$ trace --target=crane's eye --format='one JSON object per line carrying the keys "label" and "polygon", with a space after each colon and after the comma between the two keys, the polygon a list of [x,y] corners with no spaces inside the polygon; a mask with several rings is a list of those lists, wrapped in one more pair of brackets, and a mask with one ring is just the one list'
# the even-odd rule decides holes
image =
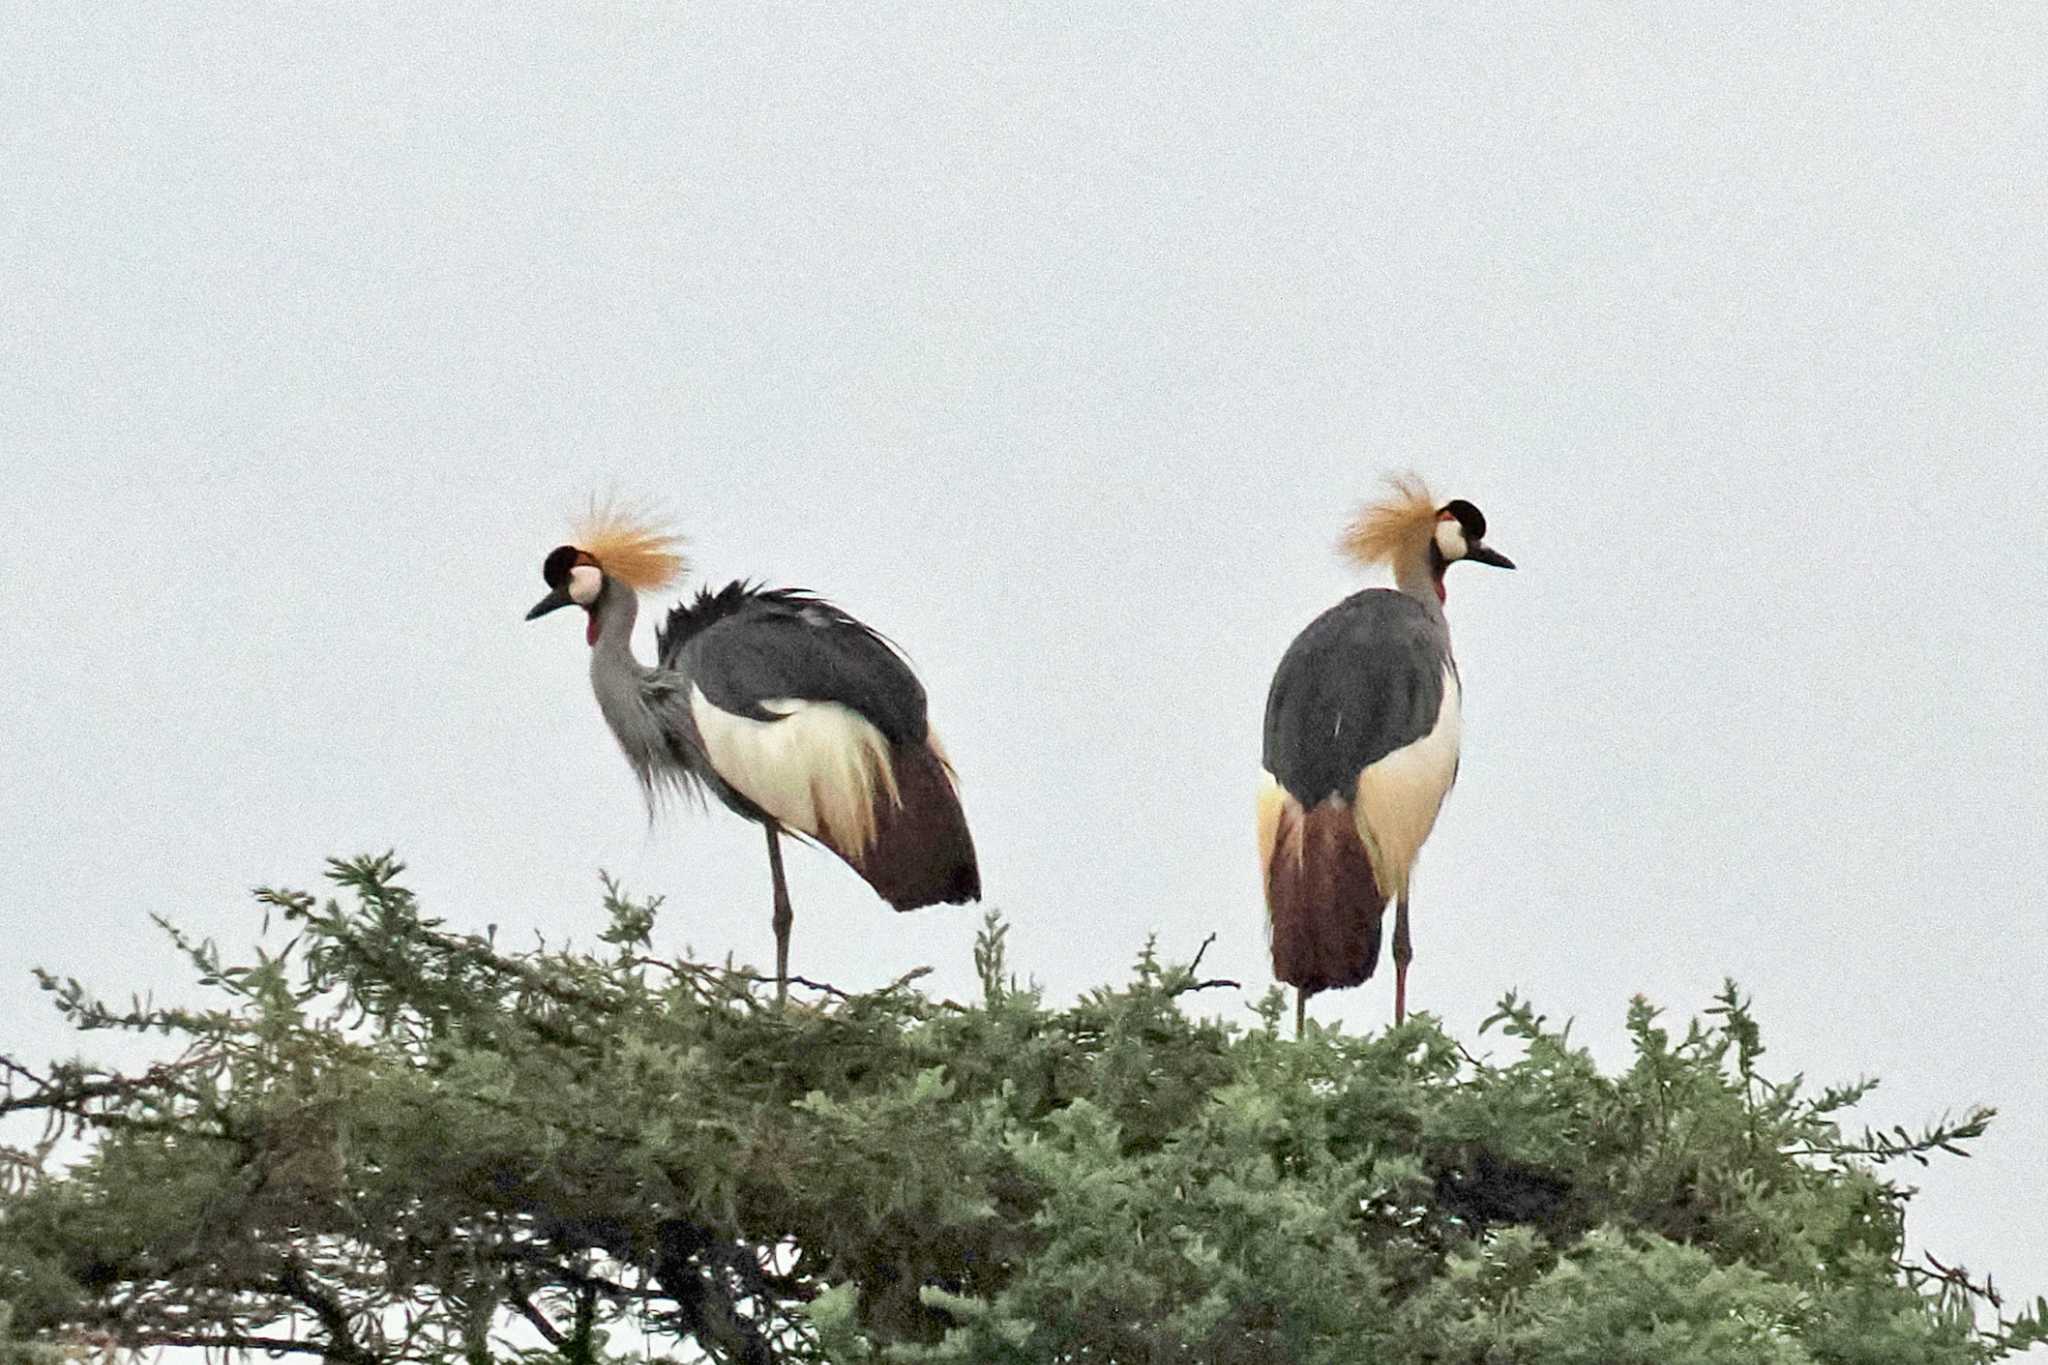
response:
{"label": "crane's eye", "polygon": [[592,564],[580,564],[569,569],[567,577],[567,590],[572,601],[579,605],[588,606],[595,602],[602,588],[603,578],[602,571]]}
{"label": "crane's eye", "polygon": [[1445,562],[1454,561],[1467,555],[1468,545],[1463,528],[1456,516],[1446,513],[1440,516],[1435,529],[1435,543]]}

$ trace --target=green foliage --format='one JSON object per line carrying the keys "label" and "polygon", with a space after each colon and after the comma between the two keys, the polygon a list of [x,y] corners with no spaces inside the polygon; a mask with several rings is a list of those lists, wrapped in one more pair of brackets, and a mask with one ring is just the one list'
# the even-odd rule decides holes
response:
{"label": "green foliage", "polygon": [[[2044,1305],[2012,1317],[1961,1270],[1902,1262],[1905,1190],[1885,1174],[1981,1134],[1988,1110],[1922,1133],[1845,1133],[1839,1119],[1870,1083],[1817,1092],[1764,1076],[1757,1026],[1733,987],[1677,1038],[1642,1001],[1629,1009],[1634,1062],[1613,1076],[1512,996],[1495,1017],[1512,1057],[1479,1060],[1425,1017],[1379,1035],[1283,1037],[1277,992],[1239,1026],[1185,1008],[1210,982],[1145,952],[1130,981],[1054,1010],[1009,971],[1002,926],[991,916],[977,946],[978,1004],[931,1001],[908,978],[866,995],[806,984],[786,1010],[753,974],[649,955],[657,907],[606,887],[611,922],[597,952],[505,949],[424,916],[388,856],[333,865],[344,901],[267,890],[259,898],[296,936],[240,966],[170,930],[218,1007],[109,1009],[71,981],[43,981],[75,1026],[164,1032],[173,1055],[136,1076],[0,1057],[0,1113],[42,1113],[54,1126],[35,1147],[0,1150],[0,1365],[48,1365],[90,1342],[303,1352],[354,1365],[408,1359],[596,1362],[647,1353],[731,1361],[1376,1361],[1465,1365],[1984,1362],[2043,1338]],[[60,1130],[83,1139],[81,1158],[57,1170],[50,1145]]]}

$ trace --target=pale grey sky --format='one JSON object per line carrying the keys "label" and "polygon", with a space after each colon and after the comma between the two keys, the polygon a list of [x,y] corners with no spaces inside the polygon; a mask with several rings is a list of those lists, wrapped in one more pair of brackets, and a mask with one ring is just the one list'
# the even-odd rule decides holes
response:
{"label": "pale grey sky", "polygon": [[[2043,877],[2044,427],[2048,427],[2048,7],[2019,5],[1487,9],[1150,5],[9,6],[0,105],[0,461],[5,461],[4,892],[0,1003],[9,1048],[67,1048],[27,977],[33,962],[116,995],[185,982],[148,911],[236,945],[256,929],[248,886],[316,883],[323,856],[398,847],[432,910],[460,925],[589,937],[601,866],[669,899],[666,944],[772,960],[760,835],[724,812],[648,824],[590,696],[574,622],[521,622],[569,511],[594,487],[660,498],[689,536],[700,574],[813,586],[906,645],[927,680],[1018,962],[1061,997],[1123,974],[1147,933],[1262,992],[1267,978],[1251,819],[1265,683],[1294,632],[1360,581],[1330,548],[1350,508],[1399,466],[1481,506],[1520,573],[1454,570],[1449,608],[1467,690],[1464,772],[1417,874],[1414,999],[1465,1035],[1512,986],[1617,1062],[1631,992],[1688,1016],[1732,973],[1755,996],[1774,1067],[1825,1081],[1881,1073],[1870,1121],[1915,1123],[1980,1100],[2005,1110],[1977,1159],[1927,1172],[1911,1235],[2024,1293],[2048,1292]],[[836,860],[793,855],[796,969],[859,986],[932,962],[940,991],[968,991],[974,911],[892,915]],[[1361,1029],[1391,1013],[1384,979],[1317,1005]]]}

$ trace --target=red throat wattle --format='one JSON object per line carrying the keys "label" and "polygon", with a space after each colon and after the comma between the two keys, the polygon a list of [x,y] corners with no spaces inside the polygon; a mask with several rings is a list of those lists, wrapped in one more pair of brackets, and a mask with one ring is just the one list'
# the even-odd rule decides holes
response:
{"label": "red throat wattle", "polygon": [[586,608],[587,616],[587,623],[586,636],[588,646],[594,648],[599,638],[599,621],[594,610]]}
{"label": "red throat wattle", "polygon": [[[1448,602],[1444,580],[1440,575],[1434,582],[1435,592],[1439,599],[1440,605]],[[594,644],[595,636],[595,625],[593,617],[593,630],[592,639]]]}

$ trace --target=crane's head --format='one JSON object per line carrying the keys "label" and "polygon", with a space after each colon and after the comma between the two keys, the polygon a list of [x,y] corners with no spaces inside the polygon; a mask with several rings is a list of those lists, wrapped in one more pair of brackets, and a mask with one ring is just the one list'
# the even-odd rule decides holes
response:
{"label": "crane's head", "polygon": [[599,606],[609,592],[660,589],[675,581],[684,569],[684,561],[677,549],[680,538],[610,504],[594,504],[573,528],[577,543],[558,546],[547,555],[542,566],[543,579],[551,590],[526,614],[529,621],[571,604],[583,607],[589,615],[587,638],[595,646],[600,630]]}
{"label": "crane's head", "polygon": [[1462,499],[1453,499],[1437,511],[1432,532],[1432,545],[1443,566],[1462,559],[1508,569],[1515,568],[1513,561],[1484,544],[1486,525],[1484,516],[1474,504]]}
{"label": "crane's head", "polygon": [[1389,476],[1389,496],[1362,509],[1341,539],[1340,548],[1346,556],[1361,564],[1387,563],[1393,567],[1399,582],[1424,581],[1432,583],[1440,600],[1444,597],[1443,576],[1449,565],[1462,559],[1513,570],[1513,562],[1484,543],[1486,520],[1473,503],[1459,498],[1438,505],[1423,482],[1412,473]]}

